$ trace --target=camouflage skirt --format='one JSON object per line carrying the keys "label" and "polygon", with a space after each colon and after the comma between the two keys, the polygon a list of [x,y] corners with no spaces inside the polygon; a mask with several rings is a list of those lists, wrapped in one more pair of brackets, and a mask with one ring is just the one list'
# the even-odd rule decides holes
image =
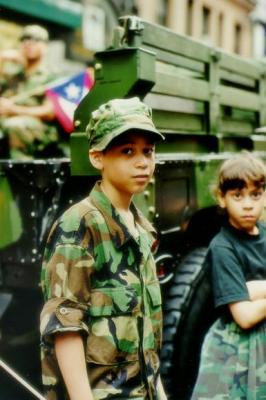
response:
{"label": "camouflage skirt", "polygon": [[235,322],[225,322],[219,318],[210,329],[204,341],[202,350],[200,368],[197,380],[191,400],[266,400],[266,323],[263,323],[250,330],[243,330],[237,326]]}

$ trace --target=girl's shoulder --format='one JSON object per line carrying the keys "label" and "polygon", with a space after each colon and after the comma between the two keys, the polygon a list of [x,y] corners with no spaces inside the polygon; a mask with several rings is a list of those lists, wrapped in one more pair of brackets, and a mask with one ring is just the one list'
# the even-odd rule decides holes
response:
{"label": "girl's shoulder", "polygon": [[231,241],[232,243],[231,233],[229,228],[225,226],[224,225],[216,235],[215,235],[210,243],[210,247],[213,248],[217,247],[217,246],[221,247],[230,245]]}
{"label": "girl's shoulder", "polygon": [[262,220],[258,222],[258,226],[260,231],[261,232],[265,234],[266,234],[266,221]]}

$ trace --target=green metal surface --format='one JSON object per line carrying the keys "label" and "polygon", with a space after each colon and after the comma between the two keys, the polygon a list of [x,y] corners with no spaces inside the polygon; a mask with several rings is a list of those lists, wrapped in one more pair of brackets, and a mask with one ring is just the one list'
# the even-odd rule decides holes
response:
{"label": "green metal surface", "polygon": [[0,6],[3,6],[21,13],[26,14],[45,20],[51,21],[64,26],[72,28],[77,28],[81,26],[81,22],[82,18],[81,11],[78,10],[77,6],[79,3],[75,1],[69,1],[69,5],[73,4],[73,8],[67,7],[69,8],[64,7],[62,2],[53,1],[49,0],[0,0]]}
{"label": "green metal surface", "polygon": [[89,151],[88,144],[88,140],[85,132],[76,132],[70,135],[70,139],[71,161],[72,159],[71,167],[71,171],[72,175],[84,176],[89,175],[98,175],[97,170],[93,167],[89,161],[88,153]]}
{"label": "green metal surface", "polygon": [[[256,134],[256,128],[266,124],[266,66],[259,62],[228,54],[187,37],[179,35],[167,29],[133,17],[121,18],[121,27],[116,33],[113,47],[97,55],[95,87],[84,99],[76,111],[75,116],[76,129],[84,133],[92,111],[102,103],[110,99],[137,95],[153,108],[153,117],[156,127],[166,135],[166,141],[157,145],[157,152],[170,155],[176,153],[190,155],[232,153],[245,149],[266,152],[265,136]],[[207,161],[201,161],[195,168],[197,200],[200,208],[213,203],[206,186],[212,176],[217,165],[217,161],[211,162],[209,157]],[[72,159],[72,174],[77,175],[95,174],[87,159],[88,147],[84,134],[74,134],[71,139],[73,144]],[[81,155],[87,158],[81,162]]]}
{"label": "green metal surface", "polygon": [[202,115],[195,115],[189,116],[185,113],[176,112],[160,110],[153,110],[153,119],[158,129],[165,130],[169,132],[196,132],[200,133],[205,131],[204,129]]}
{"label": "green metal surface", "polygon": [[149,51],[143,49],[129,48],[131,49],[123,48],[125,49],[113,50],[97,54],[96,70],[95,74],[96,84],[80,104],[75,113],[75,124],[78,130],[84,131],[88,123],[91,112],[101,104],[113,98],[120,98],[133,96],[137,93],[141,98],[148,93],[155,82],[155,54]]}
{"label": "green metal surface", "polygon": [[22,233],[22,223],[18,207],[16,200],[13,195],[9,184],[8,179],[4,174],[0,173],[0,229],[0,249],[1,249],[17,241]]}
{"label": "green metal surface", "polygon": [[211,188],[212,184],[214,184],[216,176],[217,169],[221,161],[209,158],[209,160],[202,160],[196,161],[195,166],[195,173],[196,193],[197,205],[199,209],[211,206],[217,204],[215,199],[211,192]]}

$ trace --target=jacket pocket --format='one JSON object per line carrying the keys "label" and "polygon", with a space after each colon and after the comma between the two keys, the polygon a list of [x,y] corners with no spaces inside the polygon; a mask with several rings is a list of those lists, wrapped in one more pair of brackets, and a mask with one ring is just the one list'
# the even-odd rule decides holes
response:
{"label": "jacket pocket", "polygon": [[161,306],[162,303],[161,294],[159,282],[155,281],[153,281],[146,286],[150,301],[151,305],[156,308]]}
{"label": "jacket pocket", "polygon": [[90,307],[88,312],[90,316],[94,316],[99,317],[104,316],[121,315],[132,314],[134,310],[138,304],[137,296],[135,290],[131,288],[121,287],[116,288],[105,288],[92,290],[91,293]]}
{"label": "jacket pocket", "polygon": [[122,287],[123,288],[104,288],[91,291],[91,304],[88,312],[89,322],[89,334],[87,342],[87,359],[89,363],[108,365],[112,365],[131,362],[138,359],[138,352],[139,338],[137,326],[137,319],[134,315],[134,311],[138,305],[137,295],[134,289]]}
{"label": "jacket pocket", "polygon": [[161,346],[162,336],[162,312],[161,305],[162,303],[160,287],[159,283],[156,281],[154,281],[145,286],[148,294],[149,308],[149,317],[147,320],[146,325],[147,331],[151,333],[150,336],[150,340],[145,341],[145,346],[146,350],[150,350],[153,351],[158,352]]}

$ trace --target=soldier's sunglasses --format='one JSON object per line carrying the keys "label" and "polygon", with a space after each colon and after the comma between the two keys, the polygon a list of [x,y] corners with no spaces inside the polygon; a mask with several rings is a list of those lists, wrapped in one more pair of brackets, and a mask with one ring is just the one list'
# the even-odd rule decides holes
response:
{"label": "soldier's sunglasses", "polygon": [[43,40],[43,39],[28,35],[23,35],[20,39],[21,42],[27,41],[40,42],[45,42],[45,40]]}

